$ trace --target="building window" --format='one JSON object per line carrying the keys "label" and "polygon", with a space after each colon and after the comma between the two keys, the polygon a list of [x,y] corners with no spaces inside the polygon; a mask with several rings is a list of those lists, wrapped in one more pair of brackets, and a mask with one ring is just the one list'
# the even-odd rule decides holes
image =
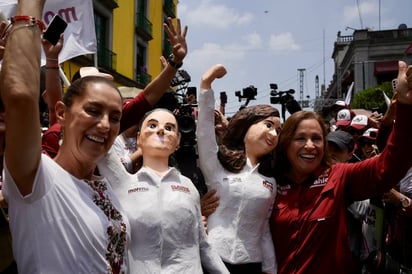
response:
{"label": "building window", "polygon": [[96,33],[97,51],[98,65],[106,68],[114,70],[116,63],[116,54],[110,50],[110,22],[108,18],[97,12],[94,14]]}

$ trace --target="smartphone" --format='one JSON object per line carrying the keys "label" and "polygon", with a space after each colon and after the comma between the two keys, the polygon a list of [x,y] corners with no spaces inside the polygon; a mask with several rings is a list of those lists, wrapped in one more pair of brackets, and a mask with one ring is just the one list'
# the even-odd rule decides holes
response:
{"label": "smartphone", "polygon": [[59,39],[60,39],[60,35],[64,32],[67,26],[67,22],[57,14],[52,18],[52,19],[50,23],[43,34],[43,38],[49,41],[51,44],[56,45]]}

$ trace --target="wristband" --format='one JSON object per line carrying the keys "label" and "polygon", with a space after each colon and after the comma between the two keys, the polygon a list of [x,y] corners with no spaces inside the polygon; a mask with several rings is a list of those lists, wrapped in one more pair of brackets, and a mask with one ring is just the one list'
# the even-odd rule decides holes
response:
{"label": "wristband", "polygon": [[42,21],[35,18],[35,17],[24,15],[17,15],[12,17],[11,16],[10,20],[12,24],[23,21],[24,22],[28,23],[31,26],[38,24],[37,25],[42,33],[46,29],[45,25]]}
{"label": "wristband", "polygon": [[178,69],[182,67],[183,63],[183,62],[179,64],[176,63],[173,59],[174,55],[173,57],[173,54],[170,54],[167,60],[169,65],[171,65],[173,68]]}

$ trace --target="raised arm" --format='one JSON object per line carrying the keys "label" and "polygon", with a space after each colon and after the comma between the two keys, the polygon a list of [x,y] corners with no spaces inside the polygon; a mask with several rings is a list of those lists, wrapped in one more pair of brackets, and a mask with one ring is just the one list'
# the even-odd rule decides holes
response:
{"label": "raised arm", "polygon": [[45,53],[46,59],[46,63],[45,67],[46,71],[45,82],[45,90],[42,95],[43,99],[47,103],[49,112],[49,126],[53,125],[57,121],[56,116],[55,109],[55,105],[57,101],[61,100],[63,94],[63,90],[60,77],[59,68],[59,54],[63,46],[64,38],[62,33],[59,40],[56,45],[51,44],[50,42],[45,39],[42,39],[42,45]]}
{"label": "raised arm", "polygon": [[213,81],[217,78],[222,78],[226,73],[226,68],[222,65],[214,65],[205,72],[201,78],[198,114],[197,127],[196,133],[198,142],[199,165],[206,180],[206,183],[209,189],[214,188],[220,178],[219,171],[223,172],[223,168],[217,158],[217,154],[218,150],[215,133],[215,118],[214,109],[215,103],[214,94],[211,86]]}
{"label": "raised arm", "polygon": [[405,62],[401,61],[399,61],[399,71],[397,79],[397,101],[401,104],[405,104],[412,105],[412,65],[407,66]]}
{"label": "raised arm", "polygon": [[217,64],[208,69],[202,76],[200,85],[200,89],[209,90],[212,88],[211,85],[214,80],[218,78],[222,78],[226,73],[226,70],[224,66],[220,64]]}
{"label": "raised arm", "polygon": [[19,0],[17,5],[16,12],[16,16],[31,16],[35,19],[23,19],[27,17],[18,17],[10,28],[7,35],[7,39],[0,79],[0,88],[3,101],[5,106],[6,120],[6,141],[5,158],[7,167],[16,184],[22,195],[31,193],[33,182],[38,166],[41,154],[41,144],[38,99],[38,95],[40,84],[40,54],[41,46],[40,37],[42,30],[38,25],[36,20],[40,19],[45,0]]}
{"label": "raised arm", "polygon": [[168,24],[164,23],[164,28],[168,36],[170,42],[173,48],[173,53],[172,62],[168,62],[167,64],[158,76],[150,82],[144,91],[144,95],[147,101],[153,106],[158,102],[163,95],[169,88],[171,82],[177,71],[177,65],[181,65],[187,53],[187,49],[186,36],[188,28],[189,27],[185,26],[182,31],[181,25],[181,21],[178,17],[176,27],[175,27],[171,18],[168,18]]}

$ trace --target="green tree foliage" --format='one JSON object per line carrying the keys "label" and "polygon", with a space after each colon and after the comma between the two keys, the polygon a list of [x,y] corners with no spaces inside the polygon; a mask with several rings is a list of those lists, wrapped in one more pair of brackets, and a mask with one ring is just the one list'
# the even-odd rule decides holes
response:
{"label": "green tree foliage", "polygon": [[384,91],[389,98],[392,98],[392,87],[391,82],[384,82],[384,83],[368,89],[362,91],[355,94],[351,103],[350,106],[353,109],[364,109],[373,111],[377,111],[384,114],[387,108],[385,100],[382,91]]}

